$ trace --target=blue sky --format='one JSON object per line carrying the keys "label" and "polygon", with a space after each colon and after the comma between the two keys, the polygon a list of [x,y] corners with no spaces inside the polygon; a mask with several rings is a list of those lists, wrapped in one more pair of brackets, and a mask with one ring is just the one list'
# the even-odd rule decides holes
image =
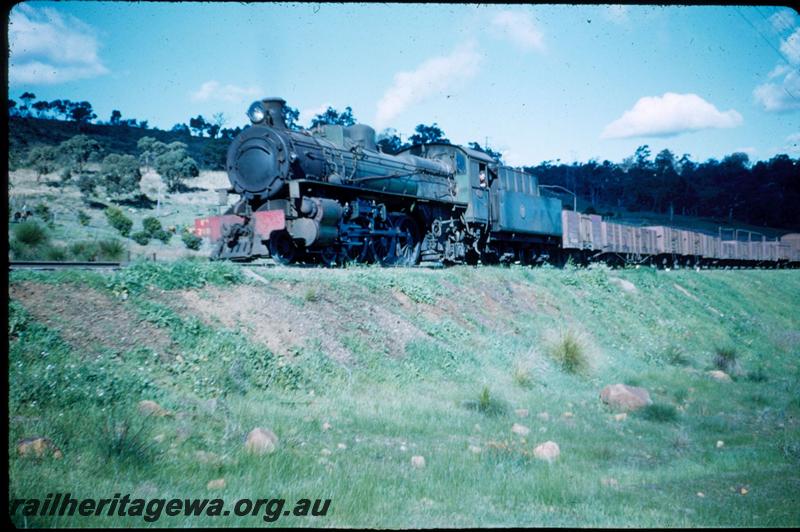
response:
{"label": "blue sky", "polygon": [[349,104],[358,120],[381,129],[392,126],[406,138],[417,124],[437,122],[453,142],[486,141],[512,164],[537,164],[543,160],[584,161],[593,158],[620,161],[644,143],[655,153],[664,148],[702,160],[744,150],[753,160],[767,159],[780,152],[800,156],[800,16],[788,7],[662,6],[291,4],[89,2],[27,2],[13,7],[10,17],[9,91],[12,98],[30,90],[40,99],[89,100],[101,120],[107,120],[113,109],[164,129],[197,115],[225,114],[227,127],[246,125],[245,111],[251,101],[267,96],[282,96],[306,120],[329,105],[341,110]]}

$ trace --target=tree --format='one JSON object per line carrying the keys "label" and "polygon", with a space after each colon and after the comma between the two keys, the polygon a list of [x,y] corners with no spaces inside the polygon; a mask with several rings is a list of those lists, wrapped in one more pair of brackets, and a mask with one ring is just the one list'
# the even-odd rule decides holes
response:
{"label": "tree", "polygon": [[30,150],[26,163],[30,167],[36,171],[36,179],[38,183],[42,175],[48,174],[54,172],[57,168],[56,163],[59,155],[57,149],[51,146],[36,146]]}
{"label": "tree", "polygon": [[110,121],[108,122],[112,125],[119,125],[122,117],[121,112],[118,110],[113,110],[111,114]]}
{"label": "tree", "polygon": [[167,152],[168,148],[166,144],[150,136],[140,138],[137,143],[137,147],[140,153],[139,162],[148,169],[153,167],[155,163],[155,159],[159,156]]}
{"label": "tree", "polygon": [[429,126],[428,125],[420,124],[415,127],[416,133],[409,138],[412,145],[418,145],[434,143],[444,143],[448,144],[451,142],[443,135],[445,135],[442,129],[435,123]]}
{"label": "tree", "polygon": [[396,130],[392,128],[389,128],[382,131],[377,137],[377,145],[383,153],[385,153],[393,155],[398,153],[409,145],[403,143]]}
{"label": "tree", "polygon": [[313,128],[317,126],[327,124],[332,125],[353,126],[357,121],[352,114],[352,110],[350,106],[346,107],[344,112],[340,113],[330,106],[325,112],[317,115],[312,119],[311,126]]}
{"label": "tree", "polygon": [[30,115],[31,102],[35,100],[36,96],[30,92],[24,92],[20,98],[24,103],[24,106],[20,109],[24,109],[26,111],[26,115]]}
{"label": "tree", "polygon": [[475,142],[471,142],[467,145],[471,148],[484,153],[488,155],[493,158],[496,162],[501,163],[502,161],[502,154],[491,149],[487,147],[481,147],[479,143]]}
{"label": "tree", "polygon": [[93,111],[92,106],[89,102],[83,101],[74,103],[73,103],[70,109],[70,117],[79,125],[89,122],[98,117]]}
{"label": "tree", "polygon": [[178,123],[174,125],[173,125],[171,129],[172,132],[174,132],[186,135],[186,136],[190,136],[190,127],[183,123]]}
{"label": "tree", "polygon": [[283,114],[284,120],[287,126],[290,130],[297,131],[303,128],[297,123],[299,119],[299,110],[296,109],[289,106],[283,106]]}
{"label": "tree", "polygon": [[41,118],[43,116],[49,112],[50,108],[50,104],[46,101],[38,101],[32,104],[32,108],[37,111],[37,116]]}
{"label": "tree", "polygon": [[101,148],[98,142],[85,135],[77,135],[68,140],[61,143],[58,148],[58,152],[66,162],[69,169],[77,171],[79,173],[83,172],[84,166],[92,156],[101,152]]}
{"label": "tree", "polygon": [[[223,125],[228,122],[223,112],[219,112],[212,115],[212,123],[214,128],[212,138],[216,138],[217,133],[221,130]],[[209,130],[210,132],[213,130]]]}
{"label": "tree", "polygon": [[167,145],[168,150],[155,159],[155,169],[167,186],[168,192],[175,192],[179,191],[184,180],[191,177],[195,177],[199,175],[199,169],[196,162],[186,153],[186,144],[178,142],[174,142]]}
{"label": "tree", "polygon": [[210,125],[201,114],[196,117],[190,119],[189,126],[196,134],[198,136],[202,137],[203,134]]}
{"label": "tree", "polygon": [[135,157],[130,155],[108,154],[101,163],[100,177],[108,193],[113,196],[125,196],[138,190],[142,175],[139,169],[139,164]]}
{"label": "tree", "polygon": [[9,115],[11,116],[15,116],[19,114],[19,110],[17,108],[17,103],[16,101],[12,99],[8,99],[8,103]]}
{"label": "tree", "polygon": [[58,99],[50,102],[50,109],[56,114],[56,118],[61,117],[62,119],[66,119],[68,115],[69,104],[72,103],[68,100],[64,100]]}

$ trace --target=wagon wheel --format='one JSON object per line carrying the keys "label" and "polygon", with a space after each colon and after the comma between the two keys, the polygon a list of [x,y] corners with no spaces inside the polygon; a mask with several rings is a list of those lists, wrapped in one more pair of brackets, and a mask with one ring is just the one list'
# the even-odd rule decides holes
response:
{"label": "wagon wheel", "polygon": [[295,261],[299,251],[297,246],[286,231],[277,231],[270,234],[269,245],[270,256],[277,264],[288,265]]}
{"label": "wagon wheel", "polygon": [[[370,247],[371,256],[374,261],[383,266],[388,266],[395,265],[399,259],[397,252],[398,236],[383,236],[371,238],[369,243]],[[390,218],[382,229],[389,230],[395,229]]]}
{"label": "wagon wheel", "polygon": [[329,267],[333,267],[337,266],[340,260],[340,253],[335,246],[329,246],[322,249],[319,256],[321,262],[324,266]]}
{"label": "wagon wheel", "polygon": [[395,264],[402,266],[409,266],[417,264],[420,258],[421,242],[419,230],[416,222],[409,216],[402,214],[389,216],[393,226],[399,233],[394,244],[394,254],[396,258]]}

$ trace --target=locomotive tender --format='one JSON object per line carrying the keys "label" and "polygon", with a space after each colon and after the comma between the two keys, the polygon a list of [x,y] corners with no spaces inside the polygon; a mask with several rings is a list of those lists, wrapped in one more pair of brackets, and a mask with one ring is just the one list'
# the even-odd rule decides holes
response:
{"label": "locomotive tender", "polygon": [[456,145],[439,143],[412,146],[395,155],[382,153],[376,145],[374,129],[366,125],[322,125],[311,131],[288,129],[285,119],[285,101],[276,97],[254,102],[247,111],[252,125],[240,133],[228,148],[226,168],[231,186],[222,195],[237,194],[239,199],[224,215],[195,220],[195,232],[215,242],[211,258],[243,261],[270,256],[278,263],[315,262],[331,265],[349,261],[374,262],[384,265],[412,265],[420,262],[471,263],[564,261],[569,255],[582,262],[595,258],[634,262],[654,261],[663,264],[733,263],[754,261],[775,264],[800,261],[800,240],[789,234],[784,241],[752,240],[752,234],[746,243],[662,226],[643,228],[605,222],[600,217],[564,210],[560,199],[541,195],[536,176],[499,164],[483,152]]}

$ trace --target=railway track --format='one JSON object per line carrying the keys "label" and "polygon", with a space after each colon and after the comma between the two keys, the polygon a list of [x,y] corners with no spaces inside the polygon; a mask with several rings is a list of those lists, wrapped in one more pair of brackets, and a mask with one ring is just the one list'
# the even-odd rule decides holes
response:
{"label": "railway track", "polygon": [[121,262],[93,262],[89,261],[85,262],[73,261],[9,261],[9,270],[58,270],[73,269],[96,270],[108,270],[112,271],[121,269],[125,264]]}

